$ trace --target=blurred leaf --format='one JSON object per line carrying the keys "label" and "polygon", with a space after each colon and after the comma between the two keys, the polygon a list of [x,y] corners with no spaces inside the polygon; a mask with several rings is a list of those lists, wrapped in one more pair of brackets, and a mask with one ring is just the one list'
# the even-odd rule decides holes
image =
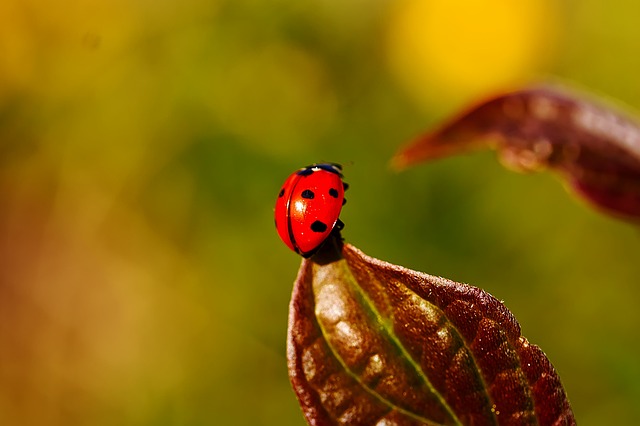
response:
{"label": "blurred leaf", "polygon": [[393,160],[395,166],[402,168],[428,160],[448,155],[457,154],[470,149],[491,146],[497,147],[505,164],[519,170],[535,170],[546,166],[558,171],[577,192],[596,206],[612,214],[636,220],[640,218],[640,127],[634,122],[608,107],[598,105],[574,95],[549,88],[533,88],[502,95],[480,103],[399,151]]}
{"label": "blurred leaf", "polygon": [[467,425],[520,424],[575,425],[573,414],[557,374],[543,352],[520,335],[520,326],[505,306],[483,290],[441,278],[413,271],[368,257],[347,243],[341,251],[334,245],[309,260],[303,260],[293,292],[290,308],[288,339],[288,357],[290,378],[308,423],[316,425],[334,424],[367,425],[377,424],[414,425],[420,424]]}

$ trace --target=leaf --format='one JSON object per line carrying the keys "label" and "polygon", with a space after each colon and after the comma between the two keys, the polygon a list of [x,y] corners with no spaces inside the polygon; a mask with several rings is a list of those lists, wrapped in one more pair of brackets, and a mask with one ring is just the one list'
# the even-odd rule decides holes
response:
{"label": "leaf", "polygon": [[520,326],[510,312],[500,301],[478,288],[410,270],[368,257],[351,245],[345,244],[341,250],[335,245],[310,259],[303,260],[294,288],[290,307],[288,337],[288,363],[290,379],[308,423],[312,425],[543,425],[575,425],[573,414],[557,374],[543,352],[520,335]]}
{"label": "leaf", "polygon": [[478,104],[400,150],[393,160],[395,167],[402,168],[425,161],[482,147],[495,146],[500,152],[503,162],[510,167],[520,170],[534,170],[547,167],[558,171],[575,191],[596,206],[614,215],[634,220],[640,219],[640,128],[638,124],[612,109],[562,91],[550,88],[532,88],[498,96]]}

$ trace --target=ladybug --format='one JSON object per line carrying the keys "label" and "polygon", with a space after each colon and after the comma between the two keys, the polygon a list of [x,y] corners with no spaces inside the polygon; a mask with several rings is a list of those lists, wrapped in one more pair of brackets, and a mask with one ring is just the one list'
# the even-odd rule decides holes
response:
{"label": "ladybug", "polygon": [[312,256],[334,230],[338,231],[342,229],[344,225],[339,218],[342,207],[346,202],[344,192],[349,186],[342,181],[342,166],[334,163],[319,163],[302,168],[295,172],[286,179],[279,193],[275,206],[275,223],[277,232],[284,243],[292,250],[306,258]]}

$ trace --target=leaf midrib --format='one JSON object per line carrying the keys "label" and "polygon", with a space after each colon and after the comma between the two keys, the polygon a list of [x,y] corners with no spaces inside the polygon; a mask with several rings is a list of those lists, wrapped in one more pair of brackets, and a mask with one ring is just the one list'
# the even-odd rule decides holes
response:
{"label": "leaf midrib", "polygon": [[[367,308],[373,315],[373,316],[390,341],[398,348],[401,354],[415,370],[418,376],[437,399],[453,421],[456,426],[463,426],[463,424],[443,397],[433,386],[429,379],[420,366],[413,358],[401,342],[395,335],[393,328],[393,323],[383,317],[353,275],[345,260],[344,259],[337,262],[346,274],[339,275],[345,278],[349,285],[365,303]],[[413,412],[398,406],[387,399],[361,381],[360,376],[353,372],[344,361],[340,355],[335,351],[327,337],[329,334],[319,321],[317,321],[319,327],[330,350],[334,356],[343,367],[346,372],[352,377],[368,392],[387,405],[400,412],[417,420],[434,425],[438,424]],[[436,305],[435,309],[440,309]],[[472,358],[475,365],[475,359]],[[457,334],[457,329],[454,328]]]}

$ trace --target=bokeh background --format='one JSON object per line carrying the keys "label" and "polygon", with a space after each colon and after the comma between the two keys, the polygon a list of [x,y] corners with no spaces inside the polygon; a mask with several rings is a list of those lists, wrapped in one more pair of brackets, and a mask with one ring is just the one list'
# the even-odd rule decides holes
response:
{"label": "bokeh background", "polygon": [[627,0],[464,0],[183,0],[4,0],[0,2],[0,378],[0,425],[305,425],[285,370],[285,341],[289,295],[300,259],[280,242],[273,228],[272,208],[281,183],[296,168],[321,160],[344,163],[349,202],[343,211],[344,238],[374,257],[482,287],[504,301],[521,322],[524,335],[543,348],[559,371],[580,425],[634,425],[640,423],[640,233],[636,227],[601,215],[568,195],[552,174],[519,175],[502,169],[491,152],[475,153],[396,173],[387,168],[389,159],[398,147],[479,96],[532,81],[560,80],[640,109],[640,3]]}

